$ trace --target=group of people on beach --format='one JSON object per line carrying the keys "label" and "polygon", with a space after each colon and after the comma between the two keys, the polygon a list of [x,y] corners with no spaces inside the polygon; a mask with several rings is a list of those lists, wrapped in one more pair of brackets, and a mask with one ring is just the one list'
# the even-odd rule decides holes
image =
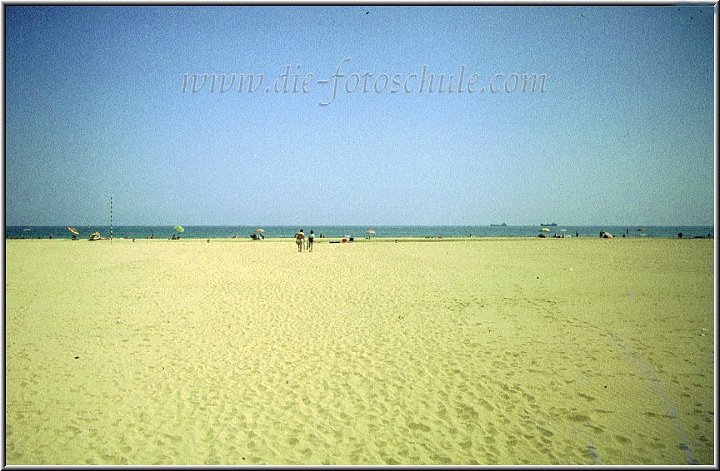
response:
{"label": "group of people on beach", "polygon": [[302,228],[295,235],[296,244],[298,248],[298,252],[301,252],[306,249],[308,252],[312,252],[314,243],[315,235],[313,230],[311,230],[309,235],[307,239]]}

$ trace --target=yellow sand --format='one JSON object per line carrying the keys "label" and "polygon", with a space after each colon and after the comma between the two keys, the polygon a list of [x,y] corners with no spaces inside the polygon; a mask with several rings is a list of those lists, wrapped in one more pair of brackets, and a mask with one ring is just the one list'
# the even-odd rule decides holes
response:
{"label": "yellow sand", "polygon": [[346,244],[316,243],[315,252],[299,254],[291,240],[206,240],[6,241],[6,458],[8,464],[628,464],[713,464],[713,349],[713,240],[573,239],[500,239],[364,241]]}

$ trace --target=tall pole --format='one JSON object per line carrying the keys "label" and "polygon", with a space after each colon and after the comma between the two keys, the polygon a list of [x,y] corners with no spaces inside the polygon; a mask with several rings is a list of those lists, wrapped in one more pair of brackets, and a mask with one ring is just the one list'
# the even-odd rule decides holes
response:
{"label": "tall pole", "polygon": [[112,239],[113,217],[113,207],[112,196],[111,194],[110,201],[110,239],[112,243]]}

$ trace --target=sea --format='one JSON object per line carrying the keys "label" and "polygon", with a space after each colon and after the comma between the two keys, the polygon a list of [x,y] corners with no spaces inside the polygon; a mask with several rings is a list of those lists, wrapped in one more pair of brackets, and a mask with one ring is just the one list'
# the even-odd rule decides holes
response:
{"label": "sea", "polygon": [[[183,226],[183,231],[178,233],[173,226],[116,226],[112,228],[112,238],[140,238],[169,239],[176,233],[180,238],[195,239],[220,238],[248,238],[258,230],[266,238],[291,238],[301,227],[307,235],[313,229],[317,237],[332,238],[352,237],[357,238],[394,238],[411,237],[415,238],[520,237],[536,237],[541,234],[547,237],[599,237],[600,231],[608,231],[616,237],[645,238],[677,238],[680,232],[684,238],[714,237],[714,226],[643,226],[561,225],[544,227],[548,231],[541,231],[541,225],[516,226],[491,225],[463,226],[382,226],[197,226]],[[5,226],[5,238],[18,239],[71,239],[73,235],[66,226]],[[102,237],[110,238],[110,226],[95,225],[97,226],[71,226],[79,232],[78,238],[87,239],[92,232],[99,231]]]}

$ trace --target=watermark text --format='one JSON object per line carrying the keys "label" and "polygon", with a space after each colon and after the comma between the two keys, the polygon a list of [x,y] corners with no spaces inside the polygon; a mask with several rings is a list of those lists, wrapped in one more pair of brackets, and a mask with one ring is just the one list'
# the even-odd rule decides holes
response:
{"label": "watermark text", "polygon": [[484,74],[468,70],[465,65],[460,65],[456,70],[449,72],[434,71],[426,64],[419,67],[416,71],[391,73],[385,72],[353,71],[350,57],[338,62],[333,73],[327,79],[312,72],[304,72],[300,64],[283,66],[279,74],[273,78],[262,72],[239,72],[185,73],[181,75],[181,94],[224,94],[228,93],[259,94],[308,94],[317,90],[323,97],[317,102],[321,106],[329,106],[342,94],[435,94],[439,95],[462,94],[468,95],[530,93],[545,94],[548,90],[548,75],[544,73],[534,73],[515,72]]}

